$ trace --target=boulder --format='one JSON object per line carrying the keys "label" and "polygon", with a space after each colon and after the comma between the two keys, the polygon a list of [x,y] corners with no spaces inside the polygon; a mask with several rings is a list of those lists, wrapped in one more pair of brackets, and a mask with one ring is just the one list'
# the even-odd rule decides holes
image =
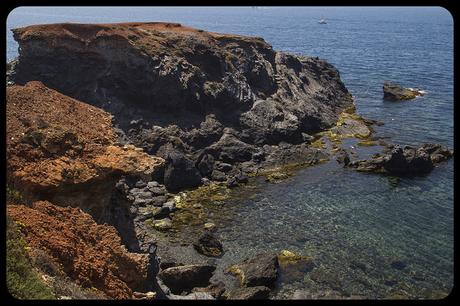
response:
{"label": "boulder", "polygon": [[211,257],[218,257],[222,255],[223,253],[223,247],[221,243],[210,231],[206,230],[193,244],[194,248],[201,254]]}
{"label": "boulder", "polygon": [[217,299],[221,299],[226,289],[225,290],[225,285],[223,282],[219,282],[217,283],[213,283],[206,287],[197,287],[192,289],[192,292],[205,292],[209,294],[214,298]]}
{"label": "boulder", "polygon": [[235,275],[239,278],[241,285],[246,287],[261,286],[273,287],[278,275],[278,258],[276,254],[267,253],[263,253],[255,256],[251,258],[245,259],[242,263],[231,266],[227,271]]}
{"label": "boulder", "polygon": [[166,269],[159,272],[158,276],[167,287],[175,294],[179,294],[185,291],[189,292],[195,287],[205,287],[209,285],[209,281],[212,276],[214,271],[216,267],[212,265],[202,264],[197,264],[193,265],[188,265],[172,267]]}
{"label": "boulder", "polygon": [[193,162],[182,154],[177,152],[175,153],[170,153],[166,160],[166,164],[164,176],[164,182],[166,187],[168,191],[175,192],[179,191],[183,189],[196,187],[201,185],[201,176],[199,172],[195,167]]}
{"label": "boulder", "polygon": [[377,172],[383,172],[398,176],[411,175],[419,175],[429,173],[437,163],[447,160],[453,156],[453,152],[443,145],[437,144],[424,144],[419,147],[392,145],[387,145],[383,155],[379,153],[374,155],[368,160],[360,160],[349,162],[347,166],[352,168],[356,168],[358,171]]}
{"label": "boulder", "polygon": [[421,91],[417,89],[408,88],[404,88],[396,84],[389,82],[384,82],[383,89],[384,95],[384,99],[387,100],[395,101],[402,100],[408,100],[416,98],[418,96],[424,95],[425,94]]}
{"label": "boulder", "polygon": [[202,176],[209,176],[212,172],[214,168],[214,159],[212,155],[208,154],[205,154],[201,156],[198,163],[197,162],[197,167],[200,172]]}

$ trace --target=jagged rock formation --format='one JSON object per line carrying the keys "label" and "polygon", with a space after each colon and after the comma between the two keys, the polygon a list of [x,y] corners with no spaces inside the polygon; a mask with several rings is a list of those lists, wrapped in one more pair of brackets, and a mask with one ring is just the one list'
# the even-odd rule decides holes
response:
{"label": "jagged rock formation", "polygon": [[121,243],[121,238],[113,227],[105,224],[97,225],[90,215],[83,212],[79,209],[69,207],[65,208],[54,205],[46,201],[33,202],[32,208],[22,205],[7,204],[7,215],[19,224],[27,242],[29,248],[36,249],[43,251],[50,257],[52,261],[61,266],[66,274],[84,288],[97,288],[111,298],[122,299],[132,298],[133,290],[143,291],[148,282],[149,254],[128,253],[126,249]]}
{"label": "jagged rock formation", "polygon": [[[166,159],[170,153],[178,151],[197,164],[201,162],[204,152],[208,147],[207,167],[199,167],[202,176],[213,179],[227,180],[239,171],[213,172],[214,164],[220,162],[229,163],[236,169],[237,164],[245,162],[259,163],[267,153],[263,145],[277,145],[281,142],[296,144],[304,142],[306,133],[313,133],[333,125],[342,110],[354,104],[351,96],[340,79],[338,71],[331,65],[320,59],[277,52],[261,38],[206,32],[171,23],[125,23],[121,24],[62,24],[31,26],[12,30],[20,46],[18,59],[13,65],[8,77],[11,82],[22,84],[30,80],[40,80],[46,85],[74,98],[101,107],[114,115],[116,122],[132,143]],[[180,187],[195,186],[195,182]],[[312,153],[305,149],[302,155]]]}
{"label": "jagged rock formation", "polygon": [[376,154],[371,158],[367,160],[357,160],[346,163],[345,166],[352,168],[355,168],[359,171],[368,172],[381,172],[399,176],[410,175],[417,175],[429,173],[433,169],[436,164],[449,159],[453,156],[453,151],[448,149],[447,147],[439,144],[424,144],[418,147],[392,145],[388,145],[382,154]]}

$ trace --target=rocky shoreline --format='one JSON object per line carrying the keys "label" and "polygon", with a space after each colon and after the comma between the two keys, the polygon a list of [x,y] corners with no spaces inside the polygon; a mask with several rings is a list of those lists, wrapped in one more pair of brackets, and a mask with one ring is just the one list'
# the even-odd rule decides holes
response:
{"label": "rocky shoreline", "polygon": [[[419,148],[387,146],[388,151],[367,160],[357,160],[341,144],[347,139],[359,139],[358,145],[371,146],[383,140],[373,137],[373,126],[383,124],[357,115],[352,96],[342,82],[338,71],[324,60],[275,51],[261,38],[207,32],[171,23],[125,23],[121,24],[60,24],[31,26],[12,30],[20,46],[18,58],[7,66],[7,182],[22,195],[20,200],[8,202],[8,217],[33,229],[22,232],[32,243],[41,224],[34,219],[23,218],[21,205],[30,205],[30,211],[54,210],[60,213],[49,215],[52,231],[62,227],[59,215],[68,206],[81,209],[95,226],[96,237],[99,225],[107,227],[118,253],[136,258],[131,264],[142,266],[142,276],[135,283],[123,272],[113,272],[112,284],[99,283],[75,268],[64,272],[80,287],[95,287],[109,298],[228,299],[268,299],[280,269],[293,262],[311,266],[311,261],[286,250],[279,254],[260,254],[232,267],[227,272],[240,278],[240,287],[230,289],[227,284],[209,282],[217,267],[212,260],[221,256],[226,249],[213,233],[216,227],[211,216],[219,211],[219,207],[208,208],[206,203],[222,203],[232,196],[232,191],[251,182],[253,177],[264,176],[268,182],[276,183],[293,175],[297,169],[335,159],[351,170],[381,172],[398,175],[428,173],[438,163],[451,157],[454,153],[442,145],[426,144]],[[168,249],[168,233],[186,233],[199,262],[180,262]],[[62,255],[51,242],[32,246],[48,254],[50,262],[68,264],[80,258],[73,254]],[[101,260],[99,269],[115,271],[109,262]],[[101,248],[101,242],[77,242]],[[58,239],[73,239],[66,234]]]}

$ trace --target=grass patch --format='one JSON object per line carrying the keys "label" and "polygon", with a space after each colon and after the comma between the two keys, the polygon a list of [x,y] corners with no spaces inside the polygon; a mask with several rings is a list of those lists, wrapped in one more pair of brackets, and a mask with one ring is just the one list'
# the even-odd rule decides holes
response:
{"label": "grass patch", "polygon": [[7,218],[7,248],[6,252],[7,258],[7,269],[6,273],[7,279],[7,286],[9,291],[12,296],[18,299],[31,299],[35,300],[40,299],[50,300],[55,298],[50,288],[44,284],[39,274],[32,265],[31,260],[27,252],[27,246],[18,227],[13,221]]}

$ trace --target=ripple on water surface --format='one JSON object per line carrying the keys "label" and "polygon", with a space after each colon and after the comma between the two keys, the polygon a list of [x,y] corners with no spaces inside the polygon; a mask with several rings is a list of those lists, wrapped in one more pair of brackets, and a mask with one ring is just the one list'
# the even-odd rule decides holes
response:
{"label": "ripple on water surface", "polygon": [[437,291],[449,292],[452,285],[453,253],[452,172],[446,171],[449,165],[443,164],[429,175],[424,177],[398,179],[379,175],[359,173],[341,168],[334,162],[325,164],[300,171],[298,175],[280,184],[268,184],[261,187],[254,199],[225,204],[233,206],[233,221],[218,231],[226,250],[220,264],[229,265],[259,252],[289,250],[314,258],[315,266],[311,271],[305,273],[301,279],[289,278],[278,287],[276,298],[290,297],[293,291],[300,289],[314,295],[331,289],[346,295],[350,294],[378,298],[401,294],[410,297],[424,298]]}

